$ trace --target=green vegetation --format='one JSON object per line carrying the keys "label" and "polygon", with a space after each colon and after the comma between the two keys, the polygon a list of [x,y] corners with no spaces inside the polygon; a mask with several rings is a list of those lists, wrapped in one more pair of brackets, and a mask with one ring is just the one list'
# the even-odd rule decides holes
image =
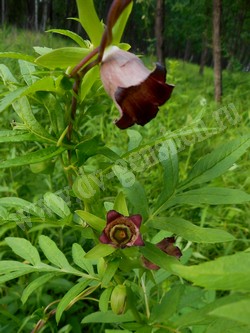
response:
{"label": "green vegetation", "polygon": [[[161,333],[165,332],[186,333],[247,333],[250,327],[249,276],[250,271],[249,240],[250,203],[249,145],[250,76],[245,72],[223,71],[223,99],[220,106],[213,101],[213,69],[206,67],[202,76],[197,65],[174,59],[166,59],[167,82],[175,85],[171,99],[161,107],[157,117],[143,127],[137,125],[122,131],[112,123],[118,116],[118,110],[104,91],[97,66],[83,77],[71,139],[67,138],[71,107],[73,79],[64,74],[78,62],[79,50],[66,49],[56,54],[45,48],[80,47],[69,38],[50,34],[34,33],[7,28],[0,31],[1,52],[12,52],[10,59],[1,53],[0,76],[0,312],[0,332],[50,332]],[[100,242],[99,238],[106,225],[106,215],[112,209],[125,216],[140,214],[143,219],[140,231],[146,246],[135,246],[118,249]],[[176,236],[176,244],[183,253],[180,260],[162,251],[155,245],[163,239]],[[142,59],[151,70],[156,60],[152,55]],[[145,258],[161,269],[148,270],[142,263]],[[89,44],[79,39],[84,46],[81,52],[90,52]]]}

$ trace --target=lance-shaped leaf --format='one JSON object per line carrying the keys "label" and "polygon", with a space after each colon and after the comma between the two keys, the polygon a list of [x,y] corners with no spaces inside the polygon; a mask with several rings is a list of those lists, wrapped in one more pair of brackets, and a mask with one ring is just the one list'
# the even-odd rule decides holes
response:
{"label": "lance-shaped leaf", "polygon": [[102,35],[104,31],[104,30],[103,26],[98,17],[94,6],[93,0],[76,0],[78,11],[79,19],[82,26],[88,35],[91,41],[94,46],[98,46],[100,43]]}
{"label": "lance-shaped leaf", "polygon": [[61,154],[65,149],[66,148],[58,147],[47,147],[49,148],[42,149],[38,151],[34,152],[18,157],[4,161],[2,161],[0,165],[0,169],[12,167],[14,167],[26,165],[37,163],[50,159],[56,156]]}

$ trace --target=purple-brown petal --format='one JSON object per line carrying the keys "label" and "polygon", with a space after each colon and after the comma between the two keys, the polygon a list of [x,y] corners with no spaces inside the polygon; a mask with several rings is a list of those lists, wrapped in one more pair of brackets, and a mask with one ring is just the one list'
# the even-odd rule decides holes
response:
{"label": "purple-brown petal", "polygon": [[117,219],[118,218],[123,217],[123,215],[114,210],[110,210],[107,214],[107,224],[108,224]]}
{"label": "purple-brown petal", "polygon": [[111,242],[111,240],[107,236],[104,231],[103,231],[100,237],[99,238],[100,242],[106,244],[110,244]]}
{"label": "purple-brown petal", "polygon": [[114,210],[112,210],[107,213],[107,221],[106,225],[99,238],[100,242],[105,244],[109,244],[117,248],[123,248],[133,246],[143,246],[144,243],[140,234],[139,229],[142,221],[142,217],[138,214],[130,216],[125,216],[121,214]]}
{"label": "purple-brown petal", "polygon": [[175,241],[175,238],[173,237],[169,237],[165,238],[160,242],[157,244],[155,245],[159,248],[164,252],[171,256],[173,256],[179,259],[182,255],[182,253],[180,249],[176,246],[174,245]]}
{"label": "purple-brown petal", "polygon": [[143,240],[140,234],[139,234],[137,238],[134,242],[133,245],[138,246],[144,246],[145,245]]}
{"label": "purple-brown petal", "polygon": [[165,74],[166,76],[165,68],[158,64],[156,68],[144,81],[139,84],[135,86],[125,87],[118,87],[115,93],[115,99],[121,110],[122,114],[121,118],[116,121],[116,125],[121,129],[125,129],[131,126],[136,123],[143,126],[147,123],[157,115],[159,109],[158,107],[164,104],[170,97],[174,86],[165,83]]}
{"label": "purple-brown petal", "polygon": [[151,270],[157,270],[161,268],[157,265],[153,263],[144,257],[142,257],[142,261],[144,266],[145,267]]}
{"label": "purple-brown petal", "polygon": [[134,215],[133,215],[128,218],[137,226],[138,230],[139,229],[141,225],[142,220],[142,216],[138,214]]}

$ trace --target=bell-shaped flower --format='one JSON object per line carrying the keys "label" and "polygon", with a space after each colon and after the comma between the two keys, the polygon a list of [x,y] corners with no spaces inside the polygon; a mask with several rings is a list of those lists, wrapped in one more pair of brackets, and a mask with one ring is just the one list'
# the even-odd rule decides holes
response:
{"label": "bell-shaped flower", "polygon": [[143,246],[144,244],[139,229],[143,218],[139,214],[130,216],[124,216],[114,210],[112,210],[107,213],[107,223],[100,237],[100,241],[105,244],[109,244],[117,248],[123,248],[133,246]]}
{"label": "bell-shaped flower", "polygon": [[166,69],[158,63],[152,72],[147,69],[139,58],[130,52],[124,51],[115,46],[110,46],[105,50],[100,68],[101,78],[103,84],[106,91],[114,101],[120,113],[120,118],[114,123],[121,129],[125,129],[135,124],[144,125],[157,115],[160,106],[164,104],[170,97],[174,86],[166,83]]}
{"label": "bell-shaped flower", "polygon": [[[156,248],[157,247],[168,255],[176,257],[178,259],[182,256],[182,252],[181,251],[178,247],[174,245],[175,241],[175,238],[173,237],[166,237],[168,238],[164,238],[163,240],[156,244]],[[142,257],[143,265],[147,268],[153,270],[158,270],[160,267],[157,265],[153,263],[144,257]]]}

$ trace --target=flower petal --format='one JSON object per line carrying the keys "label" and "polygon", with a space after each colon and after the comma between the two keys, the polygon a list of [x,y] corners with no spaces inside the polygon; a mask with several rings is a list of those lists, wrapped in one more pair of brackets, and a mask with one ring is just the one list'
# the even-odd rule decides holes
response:
{"label": "flower petal", "polygon": [[120,129],[124,129],[129,127],[136,123],[143,126],[147,123],[157,115],[159,109],[158,107],[164,104],[170,97],[174,86],[165,83],[165,77],[166,73],[165,68],[158,64],[156,68],[144,81],[139,84],[135,86],[125,87],[118,87],[115,93],[115,100],[119,107],[122,114],[121,118],[115,122]]}
{"label": "flower petal", "polygon": [[123,217],[123,215],[114,210],[110,210],[107,214],[107,224],[108,224],[120,217]]}
{"label": "flower petal", "polygon": [[142,257],[142,262],[144,266],[145,267],[151,270],[157,270],[161,268],[157,265],[153,263],[144,257]]}
{"label": "flower petal", "polygon": [[160,242],[157,244],[155,245],[159,248],[164,252],[171,256],[173,256],[177,258],[179,258],[182,256],[182,252],[181,251],[178,247],[174,245],[175,241],[175,238],[173,237],[168,237],[166,238],[165,238]]}
{"label": "flower petal", "polygon": [[143,240],[140,234],[139,234],[137,238],[134,242],[133,245],[136,246],[144,246],[145,245]]}
{"label": "flower petal", "polygon": [[110,244],[111,242],[111,240],[107,236],[104,231],[103,231],[100,237],[99,238],[100,242],[106,244]]}
{"label": "flower petal", "polygon": [[142,222],[142,216],[139,214],[135,214],[137,215],[133,215],[129,217],[130,221],[131,219],[132,221],[137,227],[138,228],[140,228],[140,226]]}

